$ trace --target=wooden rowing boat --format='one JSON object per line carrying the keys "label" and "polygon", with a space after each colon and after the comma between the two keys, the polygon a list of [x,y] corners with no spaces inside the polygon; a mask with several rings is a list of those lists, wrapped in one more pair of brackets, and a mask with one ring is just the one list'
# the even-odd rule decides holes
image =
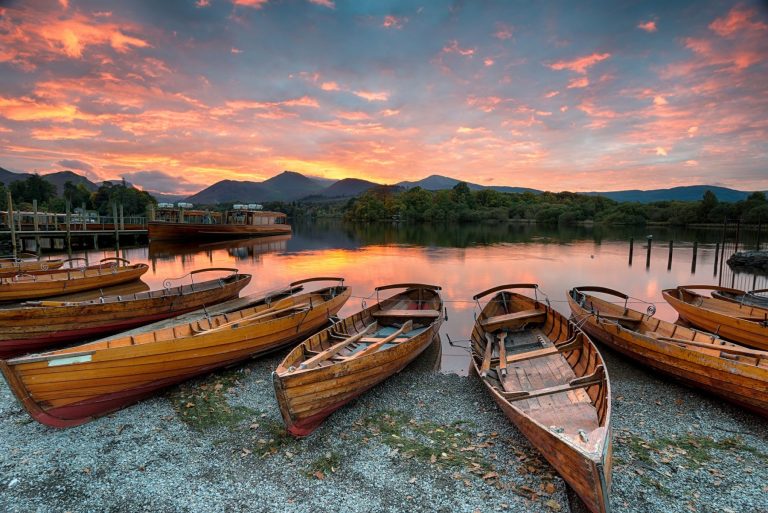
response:
{"label": "wooden rowing boat", "polygon": [[[211,268],[193,271],[189,274],[191,283],[172,286],[170,281],[161,289],[127,295],[112,295],[86,301],[38,301],[23,303],[17,307],[0,308],[0,358],[6,359],[17,355],[38,351],[59,344],[114,333],[218,303],[238,296],[239,292],[250,282],[251,275],[238,273],[237,269]],[[194,279],[198,274],[225,271],[230,275],[195,283]]]}
{"label": "wooden rowing boat", "polygon": [[0,301],[17,301],[54,296],[115,285],[139,279],[148,269],[147,264],[131,264],[124,259],[108,258],[101,261],[100,265],[86,267],[78,269],[64,269],[41,271],[33,271],[17,274],[0,276]]}
{"label": "wooden rowing boat", "polygon": [[344,319],[308,339],[292,350],[274,372],[273,377],[276,395],[282,416],[288,431],[295,436],[306,436],[316,429],[330,414],[366,391],[404,368],[427,348],[436,336],[442,321],[442,302],[438,286],[408,283],[377,287],[376,294],[384,290],[405,288],[404,291]]}
{"label": "wooden rowing boat", "polygon": [[764,308],[768,308],[768,296],[762,295],[768,292],[768,289],[763,289],[747,291],[736,289],[721,287],[712,288],[711,297],[735,303]]}
{"label": "wooden rowing boat", "polygon": [[339,278],[313,278],[292,283],[288,289],[266,294],[245,308],[215,316],[206,316],[161,328],[130,335],[121,335],[64,349],[0,361],[0,368],[16,397],[36,421],[54,427],[75,426],[136,402],[162,388],[237,362],[275,350],[322,327],[338,312],[350,295],[349,288],[342,283],[309,292],[302,292],[300,285],[309,282]]}
{"label": "wooden rowing boat", "polygon": [[[746,348],[723,340],[713,335],[661,320],[627,307],[628,296],[618,291],[601,287],[577,287],[568,292],[568,300],[575,320],[589,335],[642,364],[662,372],[693,387],[714,394],[764,415],[768,415],[768,352]],[[619,299],[619,304],[596,297],[587,292],[605,293]]]}
{"label": "wooden rowing boat", "polygon": [[691,285],[668,289],[662,291],[663,298],[677,311],[679,317],[694,327],[713,333],[721,337],[742,344],[762,350],[768,350],[768,309],[749,305],[736,303],[698,294],[695,290],[716,290],[721,287],[705,285]]}
{"label": "wooden rowing boat", "polygon": [[59,268],[64,264],[64,259],[57,259],[39,260],[36,254],[28,253],[23,253],[14,258],[0,258],[0,272],[11,271],[29,271],[55,269]]}
{"label": "wooden rowing boat", "polygon": [[[474,296],[475,301],[496,292],[477,318],[471,335],[472,367],[502,411],[543,455],[580,497],[591,511],[602,513],[608,512],[612,462],[611,411],[610,385],[606,368],[599,351],[587,336],[549,305],[538,300],[538,287],[534,284],[499,285]],[[509,290],[520,288],[533,289],[536,299]]]}

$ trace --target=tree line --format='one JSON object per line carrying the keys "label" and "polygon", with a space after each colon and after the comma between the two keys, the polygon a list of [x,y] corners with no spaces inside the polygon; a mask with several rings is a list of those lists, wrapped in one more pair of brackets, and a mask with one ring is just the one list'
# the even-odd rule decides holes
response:
{"label": "tree line", "polygon": [[66,211],[66,202],[70,201],[71,209],[80,208],[85,205],[87,210],[96,211],[101,215],[112,215],[112,204],[123,204],[123,211],[125,216],[140,215],[145,215],[149,205],[155,205],[156,201],[150,194],[128,185],[123,181],[118,183],[104,182],[94,191],[89,190],[83,183],[75,184],[70,181],[65,182],[62,193],[58,194],[56,186],[39,175],[34,174],[23,180],[17,180],[7,186],[0,181],[0,210],[7,210],[7,192],[10,191],[13,201],[15,211],[32,211],[34,199],[38,201],[38,211],[45,212],[62,213]]}
{"label": "tree line", "polygon": [[535,194],[531,193],[506,193],[488,189],[472,191],[463,181],[449,190],[430,191],[417,187],[403,191],[393,191],[389,189],[371,189],[362,195],[347,202],[343,209],[344,218],[350,220],[370,221],[394,219],[413,222],[466,222],[524,220],[550,225],[571,225],[590,222],[612,225],[644,225],[650,223],[660,223],[674,225],[686,225],[702,223],[721,223],[724,219],[739,220],[748,223],[768,222],[768,202],[763,192],[754,192],[744,200],[736,202],[720,202],[712,191],[706,191],[700,201],[659,201],[651,203],[618,202],[602,196],[586,195],[568,192]]}

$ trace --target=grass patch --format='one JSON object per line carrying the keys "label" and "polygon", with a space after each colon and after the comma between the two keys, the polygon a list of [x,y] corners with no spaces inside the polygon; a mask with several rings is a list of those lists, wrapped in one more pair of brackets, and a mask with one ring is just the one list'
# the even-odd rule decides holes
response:
{"label": "grass patch", "polygon": [[242,406],[233,407],[228,404],[225,393],[238,384],[237,377],[237,371],[230,371],[213,376],[207,381],[202,383],[196,382],[182,384],[170,392],[169,396],[176,412],[180,419],[193,429],[201,431],[216,427],[226,427],[231,429],[252,416],[257,412],[249,408]]}
{"label": "grass patch", "polygon": [[649,464],[657,462],[668,463],[676,459],[684,459],[689,465],[701,466],[713,459],[715,451],[723,451],[746,452],[756,457],[768,462],[768,455],[746,444],[741,437],[728,437],[717,440],[710,437],[687,434],[680,437],[660,438],[652,440],[646,440],[631,434],[617,439],[627,447],[634,459]]}
{"label": "grass patch", "polygon": [[[460,421],[445,425],[428,421],[422,422],[417,421],[404,412],[398,411],[385,411],[363,418],[355,423],[356,428],[364,431],[365,439],[375,438],[391,448],[394,454],[406,459],[414,459],[428,462],[433,465],[448,467],[467,467],[471,473],[483,475],[493,472],[493,465],[484,459],[479,450],[494,445],[489,440],[478,440],[478,435],[469,430],[475,424],[465,421]],[[494,432],[489,438],[497,436]]]}
{"label": "grass patch", "polygon": [[313,461],[307,474],[310,477],[315,477],[319,479],[323,479],[328,475],[335,472],[340,468],[341,462],[341,458],[339,454],[335,452],[326,452],[323,456]]}

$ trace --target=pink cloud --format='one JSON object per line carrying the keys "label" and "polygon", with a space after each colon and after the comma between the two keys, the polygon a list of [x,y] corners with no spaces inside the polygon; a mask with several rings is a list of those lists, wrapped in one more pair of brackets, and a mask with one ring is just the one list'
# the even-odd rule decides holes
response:
{"label": "pink cloud", "polygon": [[545,98],[548,98],[546,99],[552,98],[558,95],[559,93],[559,91],[555,90],[551,90],[553,91],[550,91],[545,94]]}
{"label": "pink cloud", "polygon": [[407,18],[394,16],[395,15],[386,15],[382,23],[383,28],[402,29],[404,25],[407,21]]}
{"label": "pink cloud", "polygon": [[353,94],[370,102],[377,101],[386,101],[389,99],[390,93],[385,91],[378,92],[366,91],[361,90],[359,91],[353,91]]}
{"label": "pink cloud", "polygon": [[490,67],[494,65],[495,61],[491,58],[485,58],[483,62],[486,67]]}
{"label": "pink cloud", "polygon": [[361,121],[370,119],[370,115],[364,112],[358,111],[344,111],[340,112],[337,112],[336,115],[338,118],[351,121]]}
{"label": "pink cloud", "polygon": [[723,18],[718,18],[709,25],[709,28],[722,37],[734,36],[738,32],[759,32],[768,30],[768,25],[760,21],[751,21],[753,17],[758,16],[754,10],[746,8],[742,6],[736,6]]}
{"label": "pink cloud", "polygon": [[325,7],[332,9],[335,9],[335,2],[332,0],[308,0],[310,3]]}
{"label": "pink cloud", "polygon": [[660,95],[656,95],[653,99],[654,106],[655,105],[659,106],[663,105],[667,105],[669,103],[668,102],[664,96]]}
{"label": "pink cloud", "polygon": [[512,38],[513,34],[513,27],[511,26],[500,23],[498,23],[496,27],[498,27],[493,35],[498,39],[503,40],[507,40]]}
{"label": "pink cloud", "polygon": [[657,31],[657,26],[655,21],[651,20],[643,23],[639,23],[636,28],[638,28],[649,33],[652,33]]}
{"label": "pink cloud", "polygon": [[323,82],[321,85],[321,89],[325,91],[336,91],[340,90],[340,89],[339,85],[335,82],[332,81],[328,82]]}
{"label": "pink cloud", "polygon": [[655,148],[655,154],[658,156],[667,156],[668,154],[667,150],[663,147],[659,146]]}
{"label": "pink cloud", "polygon": [[488,113],[493,111],[502,103],[503,99],[495,96],[482,97],[471,96],[467,98],[466,102],[469,106],[477,108],[482,111]]}
{"label": "pink cloud", "polygon": [[557,70],[570,70],[581,74],[585,74],[589,68],[597,63],[610,58],[611,54],[607,53],[597,54],[599,53],[593,53],[593,54],[581,57],[568,61],[558,61],[548,66],[552,69]]}
{"label": "pink cloud", "polygon": [[400,110],[394,109],[385,109],[380,111],[379,110],[379,114],[385,117],[389,117],[398,115],[400,112]]}
{"label": "pink cloud", "polygon": [[457,40],[452,40],[449,44],[443,47],[442,51],[445,53],[456,53],[463,56],[472,57],[475,53],[476,50],[472,48],[461,48],[459,45]]}
{"label": "pink cloud", "polygon": [[584,88],[588,86],[590,82],[587,77],[578,77],[570,80],[567,86],[568,89],[580,88]]}
{"label": "pink cloud", "polygon": [[230,51],[233,54],[239,54],[243,53],[243,51],[235,47],[232,47]]}

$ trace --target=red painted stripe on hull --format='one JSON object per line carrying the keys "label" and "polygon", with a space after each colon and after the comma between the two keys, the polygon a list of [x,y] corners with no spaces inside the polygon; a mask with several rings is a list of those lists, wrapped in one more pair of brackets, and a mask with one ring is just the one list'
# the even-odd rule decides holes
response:
{"label": "red painted stripe on hull", "polygon": [[39,422],[48,426],[60,428],[76,426],[90,421],[95,418],[117,410],[151,396],[158,390],[187,380],[199,375],[246,360],[256,355],[246,355],[246,356],[211,365],[196,368],[188,372],[153,382],[127,390],[103,395],[81,402],[59,407],[49,408],[40,413],[32,413],[33,418]]}
{"label": "red painted stripe on hull", "polygon": [[303,437],[307,436],[317,429],[328,416],[348,403],[354,400],[364,393],[372,387],[367,387],[348,399],[334,404],[307,418],[287,426],[287,431],[292,435],[296,437]]}

